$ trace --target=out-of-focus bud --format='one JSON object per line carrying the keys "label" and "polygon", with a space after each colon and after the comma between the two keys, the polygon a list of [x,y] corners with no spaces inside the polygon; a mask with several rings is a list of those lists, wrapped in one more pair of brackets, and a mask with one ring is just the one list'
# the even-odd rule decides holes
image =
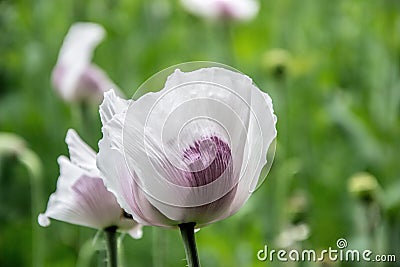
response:
{"label": "out-of-focus bud", "polygon": [[34,179],[39,179],[42,171],[42,164],[39,157],[33,151],[29,149],[25,141],[19,136],[15,134],[11,133],[0,133],[0,160],[5,157],[10,157],[14,158],[20,162],[20,163],[26,167],[31,174]]}
{"label": "out-of-focus bud", "polygon": [[372,174],[365,172],[359,172],[361,173],[356,173],[351,176],[348,182],[348,189],[351,194],[362,201],[368,204],[375,200],[376,200],[379,188],[379,185],[376,179]]}
{"label": "out-of-focus bud", "polygon": [[309,238],[311,230],[306,222],[306,219],[309,205],[307,196],[305,192],[301,190],[297,190],[290,196],[288,200],[286,205],[289,218],[289,223],[278,236],[276,240],[276,244],[280,247],[284,248],[293,247],[296,243],[301,242]]}
{"label": "out-of-focus bud", "polygon": [[279,247],[284,248],[290,247],[294,245],[296,242],[300,242],[308,239],[310,235],[310,229],[308,225],[304,223],[299,223],[301,224],[294,225],[290,225],[285,229],[281,232],[277,238],[276,243]]}
{"label": "out-of-focus bud", "polygon": [[285,78],[290,71],[291,58],[291,54],[286,50],[278,48],[274,49],[272,49],[265,52],[262,58],[262,65],[264,69],[274,77],[278,79],[285,79]]}
{"label": "out-of-focus bud", "polygon": [[303,191],[297,191],[289,198],[288,205],[288,210],[291,222],[294,224],[302,223],[302,222],[306,221],[306,218],[309,206],[308,199],[305,192]]}
{"label": "out-of-focus bud", "polygon": [[[43,165],[37,154],[28,147],[28,143],[22,138],[16,134],[0,132],[0,180],[3,173],[3,164],[14,163],[19,163],[27,169],[27,170],[31,188],[30,195],[31,197],[30,202],[32,214],[39,211],[39,206],[41,199]],[[39,259],[43,259],[43,246],[40,244],[43,237],[39,231],[33,231],[31,238],[32,244],[35,248],[35,254],[32,261],[35,262],[37,266],[42,266]]]}
{"label": "out-of-focus bud", "polygon": [[16,155],[16,156],[20,154],[26,149],[26,145],[24,140],[18,136],[14,134],[10,133],[0,133],[0,158],[4,156],[12,155]]}

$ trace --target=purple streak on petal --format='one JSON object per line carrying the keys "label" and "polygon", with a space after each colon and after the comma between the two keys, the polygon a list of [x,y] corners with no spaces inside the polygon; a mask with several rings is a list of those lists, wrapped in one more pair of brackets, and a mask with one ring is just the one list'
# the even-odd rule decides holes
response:
{"label": "purple streak on petal", "polygon": [[104,71],[95,65],[91,65],[87,68],[86,68],[80,77],[78,87],[81,94],[86,96],[90,96],[101,99],[103,97],[103,93],[107,90],[112,89],[113,85]]}
{"label": "purple streak on petal", "polygon": [[225,171],[233,173],[232,159],[231,150],[229,145],[216,136],[211,136],[195,142],[194,144],[184,151],[183,159],[188,166],[190,171],[184,173],[185,180],[184,185],[194,187],[206,185],[218,179]]}
{"label": "purple streak on petal", "polygon": [[57,90],[61,92],[62,82],[64,75],[65,71],[65,67],[62,66],[64,65],[56,65],[52,73],[51,80],[53,85]]}
{"label": "purple streak on petal", "polygon": [[[125,164],[125,160],[120,150],[111,148],[110,134],[104,127],[103,129],[104,138],[99,143],[99,153],[97,157],[97,163],[104,176],[103,179],[109,190],[113,192],[124,209],[130,214],[132,214],[133,218],[140,223],[146,225],[168,226],[177,225],[177,223],[172,222],[153,206],[150,203],[145,194],[136,183],[136,178],[131,176],[136,174],[130,172]],[[113,132],[114,137],[117,132]]]}
{"label": "purple streak on petal", "polygon": [[145,193],[138,186],[134,180],[131,185],[132,194],[131,195],[133,199],[130,203],[131,208],[134,213],[146,222],[151,225],[168,227],[169,226],[175,226],[179,223],[171,220],[160,212],[157,208],[152,205],[147,198]]}
{"label": "purple streak on petal", "polygon": [[230,5],[224,1],[216,1],[216,7],[218,10],[219,15],[220,13],[221,18],[235,18],[236,16],[235,12],[232,9],[231,5]]}
{"label": "purple streak on petal", "polygon": [[[228,210],[236,193],[236,180],[234,176],[231,150],[228,144],[220,138],[216,136],[207,137],[195,142],[194,144],[184,151],[183,159],[191,171],[184,173],[184,180],[179,185],[193,187],[193,194],[200,193],[194,188],[208,184],[218,179],[222,174],[230,176],[231,178],[226,186],[232,189],[227,193],[217,200],[208,204],[196,207],[182,209],[182,215],[181,222],[195,222],[200,225],[204,225],[216,220]],[[208,199],[206,194],[203,198]]]}
{"label": "purple streak on petal", "polygon": [[90,214],[90,218],[95,222],[93,223],[99,223],[102,227],[106,227],[118,224],[118,219],[122,210],[119,206],[113,194],[107,190],[103,183],[102,179],[83,176],[73,184],[71,189],[76,193],[76,203],[81,207],[83,211]]}

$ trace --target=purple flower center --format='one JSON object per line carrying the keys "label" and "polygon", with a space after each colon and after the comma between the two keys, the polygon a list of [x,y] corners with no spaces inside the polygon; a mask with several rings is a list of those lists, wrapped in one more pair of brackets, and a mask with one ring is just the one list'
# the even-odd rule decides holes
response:
{"label": "purple flower center", "polygon": [[231,6],[224,1],[217,1],[217,6],[219,10],[221,17],[227,19],[231,18],[235,18],[235,14],[234,10],[232,10]]}
{"label": "purple flower center", "polygon": [[228,144],[216,136],[210,136],[197,141],[183,152],[183,161],[187,164],[189,171],[185,171],[184,175],[185,179],[185,185],[187,186],[194,187],[203,186],[216,180],[228,170],[231,174],[233,171],[231,150]]}

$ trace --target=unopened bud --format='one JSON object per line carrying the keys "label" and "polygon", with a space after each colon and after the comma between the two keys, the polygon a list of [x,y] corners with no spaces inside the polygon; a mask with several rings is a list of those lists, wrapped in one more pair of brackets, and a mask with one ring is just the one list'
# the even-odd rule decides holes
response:
{"label": "unopened bud", "polygon": [[279,79],[285,79],[286,76],[289,71],[290,67],[291,56],[289,52],[283,49],[274,49],[267,51],[263,56],[262,61],[262,65],[266,71],[276,78]]}
{"label": "unopened bud", "polygon": [[379,187],[378,183],[375,177],[372,175],[366,172],[362,172],[354,174],[350,177],[348,184],[348,189],[351,194],[357,198],[367,203],[369,203],[376,199],[377,191]]}

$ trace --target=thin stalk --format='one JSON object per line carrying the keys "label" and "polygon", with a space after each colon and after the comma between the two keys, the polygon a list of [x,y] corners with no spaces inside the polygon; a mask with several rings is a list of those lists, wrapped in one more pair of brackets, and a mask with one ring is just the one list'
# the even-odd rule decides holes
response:
{"label": "thin stalk", "polygon": [[116,226],[112,226],[105,229],[106,244],[107,250],[107,266],[110,267],[116,267],[118,266],[117,239],[117,231],[116,233],[117,228]]}
{"label": "thin stalk", "polygon": [[96,140],[96,137],[92,134],[94,133],[93,128],[94,124],[93,117],[91,112],[91,108],[90,103],[83,101],[79,104],[79,113],[81,126],[82,133],[83,131],[83,136],[87,138],[91,143],[92,140]]}
{"label": "thin stalk", "polygon": [[[93,241],[90,239],[81,245],[78,256],[77,260],[76,267],[85,267],[90,266],[90,263],[93,257],[98,250],[100,250],[100,242],[97,241],[97,233]],[[98,265],[101,266],[103,265]]]}
{"label": "thin stalk", "polygon": [[188,267],[200,267],[200,265],[197,251],[195,239],[194,232],[195,223],[184,223],[179,225],[180,230],[184,245],[187,260],[188,264]]}
{"label": "thin stalk", "polygon": [[32,151],[28,149],[24,149],[19,156],[20,162],[25,166],[28,171],[30,177],[31,189],[31,202],[32,224],[32,266],[38,267],[43,265],[44,253],[45,249],[43,239],[43,232],[39,228],[36,218],[40,211],[42,200],[42,163],[40,159],[37,154]]}
{"label": "thin stalk", "polygon": [[163,231],[165,229],[160,229],[156,227],[153,227],[152,232],[153,241],[152,248],[152,253],[153,267],[161,267],[165,265],[165,255],[166,251],[165,250],[167,247],[166,237]]}
{"label": "thin stalk", "polygon": [[123,240],[126,234],[121,234],[117,239],[117,250],[119,265],[120,267],[124,267],[125,265],[125,259],[124,257],[125,253],[123,244]]}
{"label": "thin stalk", "polygon": [[93,140],[97,140],[97,136],[95,135],[95,131],[93,131],[94,126],[95,128],[95,123],[93,119],[92,109],[91,103],[86,102],[84,101],[80,101],[82,102],[72,104],[71,107],[71,119],[73,123],[73,128],[77,129],[80,134],[83,138],[84,139],[88,141],[89,145],[91,145]]}

